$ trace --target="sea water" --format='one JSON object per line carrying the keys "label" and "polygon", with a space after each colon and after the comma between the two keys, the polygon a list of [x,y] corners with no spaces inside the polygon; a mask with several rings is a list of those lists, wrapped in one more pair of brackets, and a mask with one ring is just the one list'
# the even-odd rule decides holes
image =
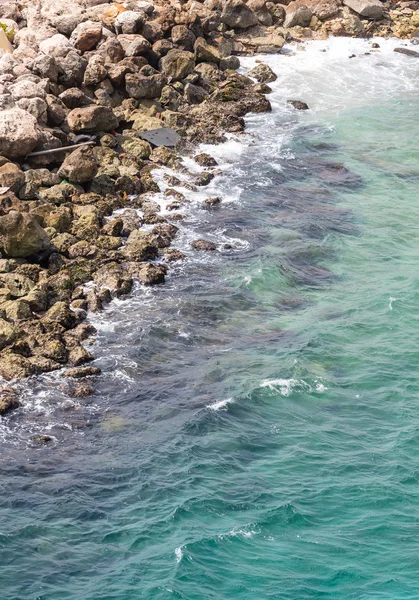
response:
{"label": "sea water", "polygon": [[[247,117],[247,131],[220,146],[202,148],[215,156],[223,173],[198,194],[180,188],[191,202],[175,242],[189,260],[172,268],[165,286],[135,289],[128,299],[117,301],[93,320],[99,331],[93,349],[104,372],[91,399],[71,400],[59,373],[20,385],[23,407],[1,422],[0,597],[5,600],[192,600],[417,599],[419,595],[419,260],[419,59],[393,52],[401,41],[334,39],[289,49],[286,55],[261,57],[278,75],[271,92],[272,113]],[[216,242],[217,252],[196,253],[189,242],[200,237]],[[201,201],[212,194],[223,197],[219,208],[204,211]],[[38,447],[31,437],[40,433],[51,435],[52,443]],[[286,100],[305,100],[311,109],[299,113]],[[244,73],[258,59],[243,59]]]}

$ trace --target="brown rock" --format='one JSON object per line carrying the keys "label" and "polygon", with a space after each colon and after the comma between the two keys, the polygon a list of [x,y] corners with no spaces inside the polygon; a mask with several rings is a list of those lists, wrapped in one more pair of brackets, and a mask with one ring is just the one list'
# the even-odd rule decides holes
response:
{"label": "brown rock", "polygon": [[75,132],[88,131],[94,132],[103,131],[112,131],[118,127],[118,120],[111,108],[103,106],[98,106],[94,105],[83,108],[76,108],[69,113],[67,120],[70,129]]}
{"label": "brown rock", "polygon": [[58,172],[59,176],[73,183],[84,183],[90,181],[97,174],[98,167],[94,152],[90,146],[84,146],[76,149],[67,156],[61,166]]}

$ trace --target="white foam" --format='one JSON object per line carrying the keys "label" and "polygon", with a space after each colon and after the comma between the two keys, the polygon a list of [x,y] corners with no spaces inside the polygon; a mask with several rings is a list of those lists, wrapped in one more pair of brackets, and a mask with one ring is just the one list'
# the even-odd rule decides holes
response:
{"label": "white foam", "polygon": [[279,392],[282,396],[289,396],[292,392],[294,388],[299,382],[295,379],[272,379],[263,381],[260,385],[261,388],[268,388],[273,391]]}
{"label": "white foam", "polygon": [[209,410],[217,411],[223,409],[227,409],[228,405],[234,402],[234,399],[230,397],[226,399],[218,401],[215,402],[206,406],[206,408],[211,409]]}
{"label": "white foam", "polygon": [[178,563],[182,560],[183,556],[182,546],[175,549],[176,562]]}

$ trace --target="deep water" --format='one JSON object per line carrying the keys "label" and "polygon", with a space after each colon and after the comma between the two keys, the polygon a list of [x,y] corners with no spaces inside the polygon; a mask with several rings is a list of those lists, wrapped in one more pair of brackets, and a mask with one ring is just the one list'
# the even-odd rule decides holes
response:
{"label": "deep water", "polygon": [[[99,331],[94,351],[104,372],[91,399],[70,400],[59,374],[20,385],[24,407],[0,422],[0,599],[5,600],[192,600],[417,599],[419,595],[419,267],[419,60],[392,52],[402,42],[380,41],[380,51],[371,52],[371,42],[345,39],[314,43],[288,56],[263,57],[278,74],[271,96],[273,113],[248,117],[247,134],[210,149],[224,171],[207,190],[188,195],[192,202],[176,244],[187,251],[190,260],[173,268],[165,286],[136,291],[93,319]],[[218,242],[219,252],[197,254],[189,249],[189,242],[199,236]],[[221,207],[208,211],[199,207],[203,196],[222,195]],[[311,110],[299,113],[285,102],[289,99],[305,100]],[[41,432],[54,437],[50,444],[39,447],[31,437]]]}

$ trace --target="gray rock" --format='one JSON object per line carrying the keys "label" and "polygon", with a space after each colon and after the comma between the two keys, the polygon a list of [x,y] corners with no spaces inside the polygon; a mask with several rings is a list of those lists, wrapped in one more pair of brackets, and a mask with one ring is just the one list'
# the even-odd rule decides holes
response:
{"label": "gray rock", "polygon": [[376,0],[343,0],[343,3],[360,16],[366,18],[377,20],[382,19],[384,11],[383,5],[380,1]]}
{"label": "gray rock", "polygon": [[232,28],[245,29],[258,24],[258,19],[254,12],[245,4],[240,0],[227,0],[223,8],[221,19],[223,23]]}
{"label": "gray rock", "polygon": [[144,13],[128,10],[119,14],[115,20],[114,25],[115,30],[117,34],[135,34],[140,32],[142,27],[144,23]]}
{"label": "gray rock", "polygon": [[58,67],[54,57],[49,55],[40,54],[34,61],[32,65],[32,69],[36,74],[53,82],[58,82]]}
{"label": "gray rock", "polygon": [[34,149],[40,140],[40,132],[37,126],[37,120],[27,112],[17,107],[0,112],[0,154],[12,159],[24,157]]}
{"label": "gray rock", "polygon": [[248,72],[249,76],[254,78],[259,82],[267,83],[275,81],[277,79],[277,75],[274,72],[267,64],[261,63]]}
{"label": "gray rock", "polygon": [[59,73],[59,82],[63,84],[67,87],[77,87],[81,85],[83,81],[85,71],[87,67],[87,60],[79,55],[76,51],[72,50],[67,55],[65,58],[58,61]]}
{"label": "gray rock", "polygon": [[159,97],[165,84],[165,79],[162,75],[158,73],[148,76],[143,75],[141,74],[129,74],[125,75],[126,89],[130,97],[137,99],[145,98],[150,99]]}
{"label": "gray rock", "polygon": [[65,36],[61,34],[56,34],[51,37],[42,41],[39,45],[39,49],[41,53],[52,56],[56,58],[64,58],[72,49],[73,51],[73,46],[69,40]]}
{"label": "gray rock", "polygon": [[181,80],[188,76],[195,69],[195,56],[191,52],[179,50],[172,50],[160,60],[160,67],[165,76],[175,81]]}
{"label": "gray rock", "polygon": [[304,5],[302,5],[296,2],[291,2],[286,8],[286,16],[284,26],[288,28],[298,26],[305,27],[309,25],[312,17],[312,13],[311,9]]}

